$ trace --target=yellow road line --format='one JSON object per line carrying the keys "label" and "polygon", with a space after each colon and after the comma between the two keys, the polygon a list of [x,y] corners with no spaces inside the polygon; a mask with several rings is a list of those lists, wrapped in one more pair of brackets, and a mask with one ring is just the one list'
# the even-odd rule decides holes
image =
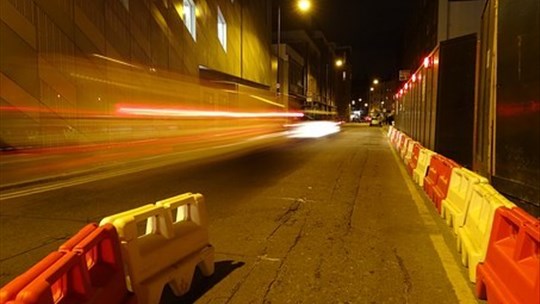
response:
{"label": "yellow road line", "polygon": [[[466,279],[461,272],[460,267],[456,262],[449,248],[440,234],[429,234],[431,241],[442,263],[444,269],[449,280],[460,303],[478,303]],[[437,227],[436,223],[432,215],[426,206],[420,194],[405,170],[401,160],[394,149],[390,147],[402,175],[410,192],[424,224],[428,228],[433,227]]]}

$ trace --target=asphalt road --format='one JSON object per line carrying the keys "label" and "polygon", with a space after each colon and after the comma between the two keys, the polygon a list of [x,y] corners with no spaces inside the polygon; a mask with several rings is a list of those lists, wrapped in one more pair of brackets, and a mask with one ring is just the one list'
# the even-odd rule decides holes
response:
{"label": "asphalt road", "polygon": [[99,221],[105,216],[186,192],[202,193],[205,197],[210,217],[210,238],[216,249],[216,274],[210,278],[195,277],[191,292],[180,299],[175,299],[167,289],[163,296],[163,303],[467,303],[476,303],[471,285],[455,251],[455,239],[421,191],[408,178],[380,128],[350,127],[335,136],[316,140],[295,141],[245,155],[193,165],[178,164],[105,179],[26,196],[0,201],[0,284],[4,284],[61,244],[87,222]]}

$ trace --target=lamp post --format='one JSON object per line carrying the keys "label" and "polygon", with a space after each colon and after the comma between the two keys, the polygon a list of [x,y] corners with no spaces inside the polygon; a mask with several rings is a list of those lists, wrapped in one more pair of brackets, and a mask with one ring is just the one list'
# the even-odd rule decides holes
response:
{"label": "lamp post", "polygon": [[[279,95],[281,91],[280,89],[281,85],[280,64],[280,57],[281,53],[280,49],[281,41],[281,5],[278,4],[277,19],[278,17],[277,24],[277,77],[276,90],[278,95]],[[298,0],[297,5],[298,9],[302,12],[306,12],[310,10],[311,8],[311,1],[309,0]]]}
{"label": "lamp post", "polygon": [[370,87],[369,96],[369,100],[368,100],[372,108],[372,111],[375,104],[376,94],[376,89],[379,84],[379,80],[376,78],[374,78],[372,82],[372,86]]}

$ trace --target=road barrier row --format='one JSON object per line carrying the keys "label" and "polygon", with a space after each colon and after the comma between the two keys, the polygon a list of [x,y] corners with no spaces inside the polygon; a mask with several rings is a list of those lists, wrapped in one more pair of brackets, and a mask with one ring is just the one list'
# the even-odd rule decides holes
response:
{"label": "road barrier row", "polygon": [[[489,303],[529,303],[540,304],[540,221],[512,203],[490,185],[487,179],[424,147],[395,128],[391,126],[387,135],[391,143],[405,163],[407,170],[417,184],[422,187],[442,217],[457,236],[457,249],[461,254],[462,264],[467,267],[470,281],[476,283],[476,296],[481,299],[487,299]],[[411,154],[403,151],[403,146],[408,139],[408,145],[413,144]]]}
{"label": "road barrier row", "polygon": [[75,303],[159,303],[163,289],[168,283],[176,296],[184,295],[189,289],[195,269],[198,266],[204,276],[210,276],[214,271],[214,248],[209,244],[208,229],[208,218],[203,196],[199,194],[187,193],[104,218],[99,225],[93,223],[86,226],[62,245],[27,271],[0,289],[0,303],[24,304]]}

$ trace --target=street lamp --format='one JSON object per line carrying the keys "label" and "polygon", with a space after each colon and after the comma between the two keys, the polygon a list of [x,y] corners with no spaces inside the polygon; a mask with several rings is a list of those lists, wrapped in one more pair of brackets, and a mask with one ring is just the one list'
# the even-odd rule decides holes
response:
{"label": "street lamp", "polygon": [[[277,34],[277,77],[276,90],[279,95],[280,92],[280,64],[279,64],[281,52],[280,53],[281,37],[281,7],[282,6],[278,5],[278,13],[277,11],[278,22],[277,27],[278,25]],[[297,6],[301,12],[306,12],[310,10],[311,6],[311,1],[309,0],[298,0],[297,2]]]}
{"label": "street lamp", "polygon": [[343,61],[342,59],[338,59],[335,61],[335,65],[338,67],[344,66],[343,65]]}
{"label": "street lamp", "polygon": [[379,84],[379,80],[378,79],[374,79],[373,82],[374,86],[375,85]]}
{"label": "street lamp", "polygon": [[311,2],[308,0],[300,0],[299,2],[298,0],[297,7],[298,7],[300,11],[305,12],[309,11],[311,7]]}
{"label": "street lamp", "polygon": [[374,90],[374,88],[372,87],[370,87],[370,91],[373,92]]}

